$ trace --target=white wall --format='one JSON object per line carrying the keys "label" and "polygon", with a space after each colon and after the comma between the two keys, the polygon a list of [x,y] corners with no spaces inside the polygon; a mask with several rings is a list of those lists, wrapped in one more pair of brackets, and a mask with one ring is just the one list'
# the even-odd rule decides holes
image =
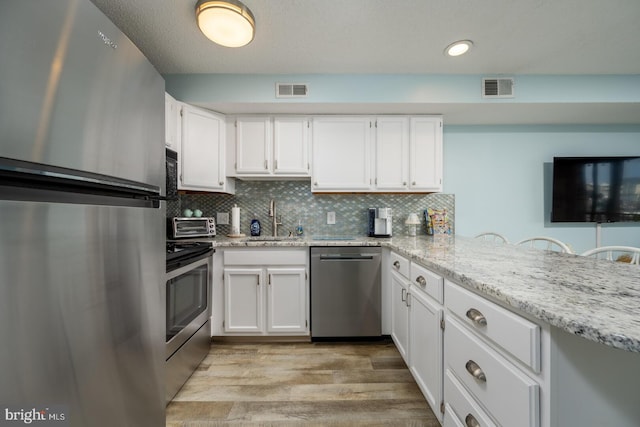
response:
{"label": "white wall", "polygon": [[[454,194],[456,201],[456,234],[472,236],[483,231],[496,231],[502,233],[512,242],[538,235],[555,237],[569,244],[575,252],[580,253],[595,246],[596,224],[558,224],[549,222],[551,165],[554,156],[595,156],[640,155],[640,126],[444,126],[444,192]],[[621,245],[640,246],[640,223],[624,224],[602,224],[602,245]]]}

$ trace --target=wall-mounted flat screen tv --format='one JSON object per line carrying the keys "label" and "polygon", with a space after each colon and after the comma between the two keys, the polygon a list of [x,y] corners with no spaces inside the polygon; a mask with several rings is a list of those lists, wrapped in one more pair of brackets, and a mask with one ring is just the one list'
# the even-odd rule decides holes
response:
{"label": "wall-mounted flat screen tv", "polygon": [[552,208],[551,217],[551,222],[593,222],[597,223],[616,222],[635,222],[640,221],[640,156],[638,157],[555,157],[553,164]]}

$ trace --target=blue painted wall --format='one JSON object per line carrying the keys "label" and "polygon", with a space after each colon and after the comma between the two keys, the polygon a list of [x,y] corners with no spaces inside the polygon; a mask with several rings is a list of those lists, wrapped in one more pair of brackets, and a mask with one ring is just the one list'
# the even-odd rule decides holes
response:
{"label": "blue painted wall", "polygon": [[[556,125],[512,126],[448,126],[445,115],[444,142],[444,192],[456,195],[456,233],[471,236],[483,231],[492,230],[504,233],[512,242],[538,235],[555,237],[567,242],[578,254],[595,246],[596,230],[593,224],[559,225],[549,223],[551,163],[554,156],[626,155],[640,155],[640,125],[596,126],[560,126]],[[609,75],[515,75],[515,99],[481,99],[480,86],[481,76],[475,75],[237,75],[195,75],[165,75],[167,91],[181,101],[195,103],[201,102],[276,103],[302,102],[298,100],[274,99],[275,83],[310,83],[311,91],[304,103],[452,103],[456,104],[495,103],[551,103],[571,108],[571,103],[640,103],[640,75],[613,76]],[[602,226],[602,244],[640,246],[640,224],[608,224]]]}
{"label": "blue painted wall", "polygon": [[[640,155],[640,126],[450,126],[444,128],[444,192],[455,194],[456,202],[456,234],[472,236],[484,231],[496,231],[502,233],[512,242],[538,235],[555,237],[569,244],[576,252],[580,253],[595,246],[596,228],[594,224],[558,224],[549,222],[552,161],[554,156]],[[602,224],[602,245],[640,246],[640,223],[625,224]]]}

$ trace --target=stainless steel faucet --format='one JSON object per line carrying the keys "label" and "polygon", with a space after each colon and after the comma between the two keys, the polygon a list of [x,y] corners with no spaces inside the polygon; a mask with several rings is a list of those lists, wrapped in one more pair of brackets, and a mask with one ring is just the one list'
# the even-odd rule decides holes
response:
{"label": "stainless steel faucet", "polygon": [[278,225],[282,225],[282,222],[278,222],[277,217],[276,208],[276,204],[274,199],[271,199],[270,203],[269,212],[269,216],[273,218],[272,223],[273,237],[277,237],[277,229]]}

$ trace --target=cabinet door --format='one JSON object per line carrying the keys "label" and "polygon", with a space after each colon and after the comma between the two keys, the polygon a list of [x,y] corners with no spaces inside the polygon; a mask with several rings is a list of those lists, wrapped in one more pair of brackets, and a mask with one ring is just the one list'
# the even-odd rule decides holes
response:
{"label": "cabinet door", "polygon": [[180,103],[173,98],[170,94],[165,93],[165,145],[175,151],[179,151],[179,139],[180,135],[179,131],[180,127]]}
{"label": "cabinet door", "polygon": [[271,333],[288,332],[307,332],[307,309],[306,298],[307,294],[306,289],[305,268],[267,268],[267,332]]}
{"label": "cabinet door", "polygon": [[375,155],[376,159],[375,184],[376,188],[380,190],[406,190],[408,182],[409,158],[408,119],[404,117],[381,117],[376,120],[376,137],[375,141],[376,151]]}
{"label": "cabinet door", "polygon": [[314,119],[312,134],[312,191],[365,191],[371,189],[371,119],[367,117],[344,117],[330,118],[322,117]]}
{"label": "cabinet door", "polygon": [[264,330],[263,321],[263,289],[265,285],[263,275],[263,269],[259,268],[235,268],[233,269],[225,268],[224,273],[224,328],[225,332],[260,333]]}
{"label": "cabinet door", "polygon": [[396,272],[392,272],[391,277],[391,283],[392,293],[391,297],[392,305],[391,309],[392,313],[392,328],[391,336],[398,350],[407,364],[409,364],[409,316],[407,303],[408,285],[405,284],[405,280]]}
{"label": "cabinet door", "polygon": [[224,186],[224,166],[225,162],[224,153],[224,122],[220,117],[208,112],[183,104],[182,111],[182,143],[180,160],[181,164],[181,176],[179,188],[183,189],[204,190],[209,190],[213,191],[222,190]]}
{"label": "cabinet door", "polygon": [[260,117],[244,117],[236,119],[236,173],[240,175],[243,174],[269,174],[272,167],[270,163],[271,129],[270,118]]}
{"label": "cabinet door", "polygon": [[409,321],[410,363],[409,367],[413,376],[438,419],[442,422],[442,414],[440,410],[440,405],[443,399],[443,336],[441,326],[443,311],[442,307],[417,290],[412,290],[409,295]]}
{"label": "cabinet door", "polygon": [[293,117],[277,117],[274,121],[274,137],[273,150],[274,158],[273,170],[274,174],[305,176],[309,176],[310,172],[309,157],[309,121],[307,118]]}
{"label": "cabinet door", "polygon": [[442,119],[439,117],[414,117],[410,119],[410,177],[409,181],[411,190],[422,191],[442,191],[442,168],[443,158],[442,135]]}

